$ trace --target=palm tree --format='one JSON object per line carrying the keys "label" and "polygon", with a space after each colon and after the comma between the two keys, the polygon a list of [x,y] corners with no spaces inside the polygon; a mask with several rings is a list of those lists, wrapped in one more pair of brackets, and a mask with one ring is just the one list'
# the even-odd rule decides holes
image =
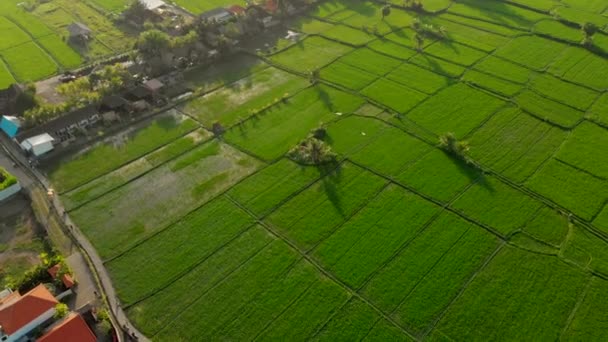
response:
{"label": "palm tree", "polygon": [[388,4],[382,7],[382,19],[390,15],[391,11],[391,6]]}

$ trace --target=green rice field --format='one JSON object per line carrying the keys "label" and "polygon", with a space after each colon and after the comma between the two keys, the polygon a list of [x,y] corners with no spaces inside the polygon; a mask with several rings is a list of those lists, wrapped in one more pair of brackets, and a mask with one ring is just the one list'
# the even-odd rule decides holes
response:
{"label": "green rice field", "polygon": [[[193,71],[186,80],[209,90],[144,123],[71,155],[45,169],[72,219],[99,252],[112,279],[123,310],[138,330],[155,341],[605,341],[608,329],[608,54],[579,45],[583,32],[575,26],[587,20],[599,24],[598,45],[608,32],[608,4],[593,0],[423,0],[425,15],[403,8],[398,0],[383,20],[381,4],[367,1],[336,0],[321,2],[300,17],[284,21],[287,27],[304,33],[299,42],[257,58],[238,54],[226,75]],[[61,44],[52,38],[65,22],[63,0],[54,0],[37,8],[35,34],[0,37],[0,77],[26,78],[55,72],[55,58],[47,64],[11,58],[15,49],[48,51],[47,57]],[[331,162],[312,165],[297,162],[289,151],[314,132],[335,155]],[[445,29],[445,36],[427,36],[417,44],[414,20]],[[462,155],[442,148],[438,141],[448,133],[467,145]],[[222,4],[203,1],[176,2],[196,13]],[[111,12],[124,5],[122,1],[94,0],[96,5]],[[57,63],[76,63],[76,57],[63,54]],[[0,21],[0,27],[17,32],[12,21]],[[109,39],[105,44],[120,50],[120,39]],[[219,123],[223,132],[212,132]]]}

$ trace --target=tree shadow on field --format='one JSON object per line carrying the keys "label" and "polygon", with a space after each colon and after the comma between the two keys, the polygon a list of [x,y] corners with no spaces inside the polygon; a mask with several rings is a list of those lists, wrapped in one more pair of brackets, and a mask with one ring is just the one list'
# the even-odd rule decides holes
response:
{"label": "tree shadow on field", "polygon": [[[516,7],[501,1],[477,0],[461,0],[458,2],[467,7],[475,9],[495,23],[508,26],[513,26],[513,24],[529,27],[536,23],[532,21],[515,12]],[[506,20],[507,18],[511,20]]]}
{"label": "tree shadow on field", "polygon": [[321,164],[317,166],[319,173],[323,175],[320,181],[321,183],[321,188],[327,197],[334,207],[339,213],[342,217],[345,214],[341,204],[341,200],[338,188],[342,178],[342,167],[340,163],[336,160],[330,162]]}
{"label": "tree shadow on field", "polygon": [[429,67],[430,67],[431,71],[445,75],[449,77],[453,77],[450,73],[445,70],[434,58],[429,56],[425,53],[423,52],[419,52],[418,56],[420,56],[427,62]]}
{"label": "tree shadow on field", "polygon": [[330,96],[323,88],[319,86],[315,86],[316,89],[318,94],[318,98],[329,111],[334,112],[335,108],[333,101]]}

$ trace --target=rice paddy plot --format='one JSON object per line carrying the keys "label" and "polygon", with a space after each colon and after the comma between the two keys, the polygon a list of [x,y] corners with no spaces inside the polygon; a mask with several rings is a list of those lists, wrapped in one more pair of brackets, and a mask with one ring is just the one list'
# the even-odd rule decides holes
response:
{"label": "rice paddy plot", "polygon": [[562,0],[561,2],[571,7],[578,8],[587,11],[597,13],[602,13],[602,11],[606,10],[608,6],[604,1],[600,0],[579,0],[581,1],[573,0]]}
{"label": "rice paddy plot", "polygon": [[375,36],[362,30],[355,29],[348,26],[340,25],[335,25],[335,26],[324,31],[321,33],[324,37],[333,39],[351,45],[358,46],[362,46],[376,38]]}
{"label": "rice paddy plot", "polygon": [[586,121],[576,127],[565,143],[560,149],[556,156],[556,158],[567,163],[604,179],[608,179],[608,156],[606,152],[608,149],[608,131],[604,128]]}
{"label": "rice paddy plot", "polygon": [[425,94],[396,82],[383,78],[381,78],[370,85],[361,91],[361,94],[366,96],[400,113],[406,113],[422,101],[428,97]]}
{"label": "rice paddy plot", "polygon": [[563,52],[568,46],[564,44],[536,36],[520,36],[512,40],[507,44],[496,51],[495,55],[509,60],[527,67],[534,70],[543,70]]}
{"label": "rice paddy plot", "polygon": [[[282,301],[288,300],[276,309],[284,310],[289,302],[304,292],[311,283],[316,283],[316,275],[306,268],[303,262],[298,263],[299,256],[283,242],[276,240],[270,243],[213,287],[203,292],[195,294],[194,301],[175,316],[168,319],[160,331],[154,336],[155,340],[165,341],[186,340],[215,340],[226,331],[228,335],[230,324],[250,323],[239,321],[241,314],[248,313],[253,309],[271,304],[272,298],[268,298],[268,292],[275,292],[280,284],[286,282],[294,293],[292,298],[282,296]],[[272,316],[268,323],[268,317],[263,317],[267,319],[254,326],[246,325],[238,328],[250,330],[239,332],[254,336],[262,330],[266,324],[272,323]],[[330,310],[334,308],[330,303],[324,303],[320,301],[319,306]],[[327,297],[333,297],[335,293],[327,293]],[[270,313],[277,315],[280,311]]]}
{"label": "rice paddy plot", "polygon": [[466,82],[487,90],[493,92],[502,96],[510,97],[516,95],[522,89],[521,85],[499,78],[493,76],[485,73],[479,72],[475,70],[470,70],[465,73],[462,80]]}
{"label": "rice paddy plot", "polygon": [[600,14],[597,14],[575,8],[569,7],[561,6],[554,9],[554,15],[563,20],[581,25],[589,22],[594,24],[601,28],[605,28],[608,24],[608,17]]}
{"label": "rice paddy plot", "polygon": [[388,263],[371,278],[361,291],[363,295],[377,305],[408,330],[420,334],[457,294],[468,279],[480,266],[496,247],[497,243],[496,239],[482,229],[448,212],[444,212],[420,234],[410,242]]}
{"label": "rice paddy plot", "polygon": [[531,89],[555,101],[563,103],[583,111],[587,110],[595,101],[599,95],[596,91],[569,83],[547,74],[543,74],[533,78],[530,84]]}
{"label": "rice paddy plot", "polygon": [[40,46],[44,49],[52,56],[54,60],[58,62],[61,67],[68,69],[75,68],[81,65],[83,61],[81,56],[74,50],[70,47],[66,45],[64,41],[62,41],[60,37],[56,35],[50,35],[38,39],[37,41]]}
{"label": "rice paddy plot", "polygon": [[565,239],[569,230],[569,223],[566,216],[554,210],[547,207],[542,207],[534,218],[527,222],[523,229],[523,231],[535,238],[554,246],[560,246]]}
{"label": "rice paddy plot", "polygon": [[592,220],[602,209],[608,199],[608,182],[583,171],[556,160],[551,160],[531,178],[526,182],[526,186],[536,192],[546,197],[584,219],[588,221]]}
{"label": "rice paddy plot", "polygon": [[551,17],[547,14],[543,14],[499,1],[464,0],[452,4],[447,12],[467,17],[477,19],[481,21],[488,21],[492,23],[509,27],[526,30],[531,28],[537,21]]}
{"label": "rice paddy plot", "polygon": [[405,85],[409,87],[427,94],[432,94],[443,88],[445,88],[453,82],[448,77],[430,71],[412,64],[404,63],[385,76],[388,79]]}
{"label": "rice paddy plot", "polygon": [[95,246],[102,257],[106,259],[117,255],[126,250],[136,242],[172,223],[228,188],[239,180],[252,173],[259,167],[259,162],[248,156],[222,143],[212,141],[197,148],[129,183],[71,212],[71,217],[82,228],[84,233]]}
{"label": "rice paddy plot", "polygon": [[526,68],[503,59],[492,56],[489,56],[473,66],[474,69],[514,83],[521,84],[523,85],[529,81],[530,76],[533,72]]}
{"label": "rice paddy plot", "polygon": [[[519,166],[528,169],[530,173],[538,168],[546,159],[550,158],[565,138],[566,134],[558,129],[527,114],[516,108],[510,107],[499,112],[494,116],[470,138],[470,155],[475,161],[500,173],[512,166],[521,163],[523,158],[526,165]],[[538,155],[533,159],[524,157],[538,144],[545,145],[543,141],[547,139],[554,143],[545,147],[543,153]],[[562,139],[552,139],[552,135],[558,135]]]}
{"label": "rice paddy plot", "polygon": [[12,72],[16,79],[20,82],[28,82],[38,80],[51,75],[57,72],[58,66],[52,58],[34,42],[30,41],[20,45],[1,51],[0,55]]}
{"label": "rice paddy plot", "polygon": [[452,199],[480,176],[479,172],[466,163],[451,156],[440,150],[436,149],[427,154],[417,161],[411,164],[401,173],[395,177],[397,181],[437,200],[446,203]]}
{"label": "rice paddy plot", "polygon": [[196,118],[210,129],[214,123],[218,122],[225,127],[229,127],[253,114],[273,105],[289,96],[292,96],[309,84],[308,80],[288,73],[275,68],[270,67],[254,73],[224,87],[218,90],[188,102],[179,109]]}
{"label": "rice paddy plot", "polygon": [[565,40],[572,43],[579,44],[583,39],[583,35],[580,29],[577,29],[566,25],[556,20],[544,20],[539,22],[534,26],[533,31],[538,34],[545,35],[561,40]]}
{"label": "rice paddy plot", "polygon": [[247,208],[260,217],[264,216],[274,210],[276,207],[296,193],[316,181],[326,173],[331,171],[320,167],[308,166],[303,166],[295,163],[288,159],[282,159],[277,162],[259,171],[255,174],[245,179],[230,189],[228,196]]}
{"label": "rice paddy plot", "polygon": [[[220,197],[185,216],[135,247],[107,263],[106,266],[112,275],[113,282],[119,289],[118,294],[122,302],[128,305],[153,293],[158,288],[168,285],[175,279],[215,253],[226,244],[240,235],[254,223],[254,219],[230,201],[224,197]],[[131,272],[135,268],[139,272]]]}
{"label": "rice paddy plot", "polygon": [[415,64],[433,72],[445,75],[449,77],[456,78],[461,76],[466,70],[464,66],[452,63],[429,55],[423,54],[418,54],[408,60],[410,63]]}
{"label": "rice paddy plot", "polygon": [[[352,8],[349,12],[353,14],[345,16],[339,21],[343,24],[377,33],[383,35],[395,30],[408,26],[413,22],[414,17],[409,13],[397,8],[392,8],[389,16],[383,17],[382,14],[382,6],[372,2],[364,2],[351,5]],[[339,14],[340,15],[346,14],[348,12],[344,11]],[[335,19],[336,15],[329,18],[331,19]]]}
{"label": "rice paddy plot", "polygon": [[475,89],[462,83],[458,83],[447,88],[441,91],[418,106],[407,114],[408,118],[438,135],[444,134],[448,132],[452,132],[458,137],[465,137],[506,103],[497,98]]}
{"label": "rice paddy plot", "polygon": [[383,130],[380,135],[364,147],[348,155],[348,158],[386,176],[395,177],[408,165],[418,160],[431,150],[431,146],[395,127],[388,127]]}
{"label": "rice paddy plot", "polygon": [[439,40],[424,49],[424,53],[447,60],[451,62],[465,66],[470,66],[482,58],[486,56],[486,52],[471,48],[465,45],[446,40]]}
{"label": "rice paddy plot", "polygon": [[364,88],[376,80],[379,76],[341,62],[337,61],[320,70],[320,77],[328,81],[345,87],[350,89],[357,90]]}
{"label": "rice paddy plot", "polygon": [[271,61],[282,65],[295,71],[303,73],[318,69],[332,62],[340,56],[352,50],[349,46],[335,42],[319,37],[309,37],[304,40],[296,44],[281,52],[270,57]]}
{"label": "rice paddy plot", "polygon": [[372,328],[381,318],[379,314],[363,301],[353,296],[349,302],[340,309],[336,314],[312,339],[314,341],[334,341],[338,340],[351,341],[360,340],[367,336],[369,332]]}
{"label": "rice paddy plot", "polygon": [[292,28],[298,31],[310,34],[318,34],[323,32],[335,26],[330,23],[313,18],[309,17],[301,17],[303,18],[298,18],[298,20],[290,24]]}
{"label": "rice paddy plot", "polygon": [[476,19],[472,17],[464,16],[456,14],[453,14],[449,12],[442,13],[438,18],[474,28],[483,31],[489,32],[507,37],[514,37],[522,34],[528,30],[526,29],[519,29],[503,25],[490,22],[483,19]]}
{"label": "rice paddy plot", "polygon": [[406,335],[403,330],[396,327],[386,320],[379,320],[369,332],[367,336],[361,341],[366,342],[381,342],[385,341],[404,342],[411,342],[415,340],[409,336],[411,335]]}
{"label": "rice paddy plot", "polygon": [[356,152],[372,142],[388,127],[383,121],[369,118],[352,115],[340,120],[335,121],[326,128],[327,136],[326,140],[331,146],[333,151],[346,156]]}
{"label": "rice paddy plot", "polygon": [[1,89],[5,89],[9,86],[15,82],[15,80],[13,76],[2,59],[0,59],[0,87]]}
{"label": "rice paddy plot", "polygon": [[[388,40],[400,45],[413,49],[417,49],[418,47],[415,37],[417,33],[413,29],[409,28],[402,29],[396,30],[389,34],[383,37]],[[425,39],[422,44],[421,48],[427,47],[433,44],[436,41],[433,39]]]}
{"label": "rice paddy plot", "polygon": [[224,137],[228,142],[233,143],[267,160],[275,160],[288,151],[309,133],[312,129],[317,128],[320,124],[329,122],[339,117],[334,113],[349,113],[354,111],[363,104],[363,100],[352,95],[324,85],[320,85],[303,90],[285,103],[280,103],[239,125],[234,127],[225,133]]}
{"label": "rice paddy plot", "polygon": [[378,193],[387,182],[383,179],[357,166],[347,163],[326,175],[304,191],[292,198],[269,216],[265,219],[269,223],[303,250],[310,250],[329,236],[351,216],[362,207]]}
{"label": "rice paddy plot", "polygon": [[31,41],[31,37],[18,26],[9,20],[4,17],[0,17],[0,25],[2,25],[3,34],[0,38],[0,51],[2,51]]}
{"label": "rice paddy plot", "polygon": [[345,283],[354,288],[358,288],[405,244],[414,237],[435,214],[439,212],[440,208],[434,204],[395,185],[391,185],[371,201],[360,211],[345,223],[333,234],[316,247],[313,254],[323,265]]}
{"label": "rice paddy plot", "polygon": [[524,7],[540,11],[548,12],[552,9],[560,5],[560,0],[512,0],[509,2],[520,5]]}
{"label": "rice paddy plot", "polygon": [[518,95],[515,99],[516,103],[523,109],[540,119],[551,122],[563,128],[570,128],[575,126],[583,119],[584,113],[576,109],[557,102],[542,96],[530,90],[525,90]]}
{"label": "rice paddy plot", "polygon": [[[579,296],[587,283],[589,276],[581,271],[561,261],[555,257],[530,253],[508,246],[503,248],[477,276],[450,308],[437,326],[437,330],[452,339],[463,340],[494,339],[521,340],[521,339],[552,340],[558,339]],[[473,324],[477,329],[468,329]]]}
{"label": "rice paddy plot", "polygon": [[605,67],[606,61],[605,59],[590,52],[585,49],[578,47],[569,47],[560,54],[551,64],[548,70],[552,74],[570,81],[576,83],[600,90],[608,89],[608,68]]}
{"label": "rice paddy plot", "polygon": [[588,112],[588,116],[590,119],[608,126],[608,93],[604,93],[599,97],[593,105]]}
{"label": "rice paddy plot", "polygon": [[192,149],[201,143],[206,136],[206,131],[197,130],[168,144],[161,148],[153,152],[101,176],[94,179],[61,195],[63,203],[67,210],[72,210],[141,176],[156,167]]}
{"label": "rice paddy plot", "polygon": [[138,328],[148,336],[153,336],[168,322],[173,318],[179,315],[184,308],[189,306],[211,289],[222,282],[226,277],[244,267],[249,267],[248,260],[256,264],[256,258],[269,252],[265,248],[276,239],[259,225],[249,229],[195,266],[187,273],[172,282],[170,286],[158,289],[156,293],[141,300],[127,309],[127,313],[131,320],[137,324]]}
{"label": "rice paddy plot", "polygon": [[339,61],[346,64],[353,66],[378,76],[383,76],[401,64],[401,61],[378,53],[366,48],[357,49],[341,58]]}
{"label": "rice paddy plot", "polygon": [[120,13],[121,12],[126,8],[127,8],[129,4],[128,0],[92,0],[94,4],[98,6],[104,10],[110,12]]}
{"label": "rice paddy plot", "polygon": [[323,18],[327,17],[333,14],[339,13],[339,12],[349,8],[351,4],[349,1],[341,0],[332,0],[330,1],[326,1],[321,3],[317,6],[315,6],[312,10],[308,12],[308,15]]}
{"label": "rice paddy plot", "polygon": [[561,255],[563,257],[584,269],[594,271],[605,276],[608,275],[608,244],[604,239],[599,237],[583,228],[573,224],[567,240],[564,244]]}
{"label": "rice paddy plot", "polygon": [[466,45],[470,46],[483,51],[490,52],[507,43],[511,38],[501,35],[452,21],[443,19],[441,15],[432,20],[433,24],[442,27],[446,30],[448,39]]}
{"label": "rice paddy plot", "polygon": [[595,313],[599,312],[606,312],[608,309],[608,300],[605,294],[608,293],[608,281],[597,277],[592,277],[590,281],[589,287],[585,292],[580,305],[573,314],[573,319],[561,337],[566,341],[586,340],[587,341],[603,339],[603,333],[608,327],[608,322]]}
{"label": "rice paddy plot", "polygon": [[416,51],[399,44],[393,42],[387,39],[379,39],[367,44],[368,48],[376,52],[387,55],[394,58],[402,60],[406,60],[415,55]]}
{"label": "rice paddy plot", "polygon": [[60,192],[65,192],[92,180],[148,153],[196,129],[196,123],[192,120],[180,115],[173,111],[169,111],[143,128],[136,130],[111,138],[80,153],[50,170],[49,175],[54,186]]}
{"label": "rice paddy plot", "polygon": [[493,177],[486,176],[470,188],[451,205],[452,208],[477,221],[493,228],[501,234],[505,236],[520,228],[533,217],[537,210],[543,207],[541,203],[512,187]]}

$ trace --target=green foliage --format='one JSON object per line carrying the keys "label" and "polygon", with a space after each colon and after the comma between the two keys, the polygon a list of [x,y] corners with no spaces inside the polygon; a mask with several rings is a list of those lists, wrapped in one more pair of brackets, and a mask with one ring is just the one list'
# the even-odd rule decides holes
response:
{"label": "green foliage", "polygon": [[9,173],[8,172],[7,170],[1,167],[0,168],[0,191],[4,190],[9,187],[17,183],[17,178]]}
{"label": "green foliage", "polygon": [[323,141],[311,135],[289,151],[288,156],[298,163],[306,165],[317,165],[334,162],[336,159],[336,154],[332,151],[330,146]]}
{"label": "green foliage", "polygon": [[139,52],[144,58],[149,59],[160,56],[170,48],[171,44],[171,38],[165,33],[161,31],[156,29],[152,29],[141,33],[136,44],[136,46]]}
{"label": "green foliage", "polygon": [[66,317],[70,311],[66,303],[59,303],[55,305],[55,312],[53,318],[58,319],[60,319]]}

